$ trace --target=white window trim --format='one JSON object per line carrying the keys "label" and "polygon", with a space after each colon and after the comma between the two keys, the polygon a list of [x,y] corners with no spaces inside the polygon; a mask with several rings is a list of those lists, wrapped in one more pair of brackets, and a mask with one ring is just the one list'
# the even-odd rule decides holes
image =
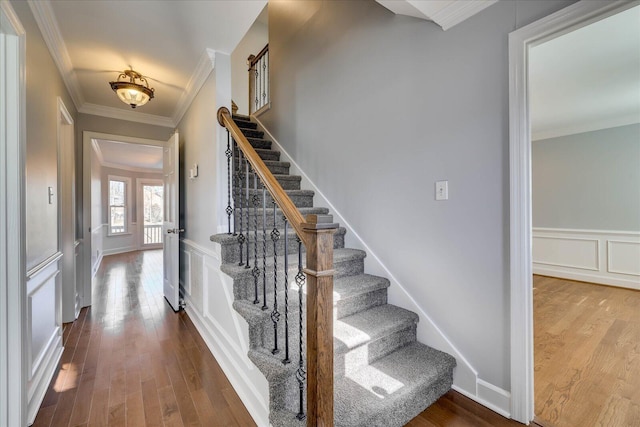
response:
{"label": "white window trim", "polygon": [[[108,175],[107,186],[107,225],[107,237],[114,237],[127,235],[131,235],[132,224],[131,217],[131,177],[126,177],[114,175]],[[111,214],[110,210],[111,206],[110,201],[110,181],[118,181],[125,182],[125,231],[121,233],[111,233]]]}
{"label": "white window trim", "polygon": [[[163,186],[164,184],[163,179],[143,178],[136,178],[137,200],[136,199],[137,221],[140,226],[138,231],[139,237],[139,249],[163,248],[163,243],[155,244],[144,244],[144,207],[143,186],[148,185]],[[165,208],[163,200],[163,210]],[[164,211],[163,213],[163,219],[164,217]]]}

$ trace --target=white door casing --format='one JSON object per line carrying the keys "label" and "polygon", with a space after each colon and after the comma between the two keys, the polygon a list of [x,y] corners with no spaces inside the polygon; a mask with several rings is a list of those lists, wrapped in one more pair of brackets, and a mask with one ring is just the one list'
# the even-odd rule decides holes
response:
{"label": "white door casing", "polygon": [[26,96],[26,33],[10,3],[5,0],[0,0],[0,194],[0,278],[0,311],[2,318],[0,322],[0,425],[13,426],[26,425],[26,319],[26,295],[25,194]]}
{"label": "white door casing", "polygon": [[179,139],[177,131],[168,140],[163,152],[163,173],[164,189],[163,198],[164,206],[163,213],[164,217],[163,226],[163,284],[164,296],[174,311],[178,311],[180,307],[179,282],[179,233],[183,230],[179,230]]}
{"label": "white door casing", "polygon": [[528,425],[534,416],[533,337],[532,253],[531,174],[531,131],[529,98],[528,59],[529,49],[542,43],[637,5],[639,1],[617,1],[583,0],[509,34],[509,77],[510,149],[510,251],[511,383],[511,418]]}

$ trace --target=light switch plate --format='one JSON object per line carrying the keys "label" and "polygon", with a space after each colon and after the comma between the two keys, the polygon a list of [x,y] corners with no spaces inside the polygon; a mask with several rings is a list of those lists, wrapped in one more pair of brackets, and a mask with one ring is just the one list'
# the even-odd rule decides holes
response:
{"label": "light switch plate", "polygon": [[448,200],[448,181],[444,180],[446,181],[437,181],[435,184],[435,200]]}

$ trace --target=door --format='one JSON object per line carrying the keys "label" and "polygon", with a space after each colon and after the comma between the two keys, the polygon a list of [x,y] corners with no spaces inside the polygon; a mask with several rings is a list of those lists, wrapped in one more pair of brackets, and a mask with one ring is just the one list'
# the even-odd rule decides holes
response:
{"label": "door", "polygon": [[163,286],[164,296],[174,311],[180,310],[179,297],[179,233],[183,231],[179,229],[179,161],[179,141],[177,131],[168,141],[164,148],[163,161],[164,211],[163,226],[163,254],[164,260],[163,265]]}

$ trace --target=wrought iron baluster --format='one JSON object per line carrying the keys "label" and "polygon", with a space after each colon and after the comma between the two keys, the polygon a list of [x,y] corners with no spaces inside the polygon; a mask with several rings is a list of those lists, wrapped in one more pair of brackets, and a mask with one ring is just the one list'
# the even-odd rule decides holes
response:
{"label": "wrought iron baluster", "polygon": [[281,363],[286,364],[290,363],[289,354],[289,334],[288,311],[288,290],[289,292],[288,280],[288,221],[286,217],[284,217],[284,292],[285,290],[284,299],[285,310],[284,312],[285,316],[284,317],[285,327],[284,331],[285,335],[285,356]]}
{"label": "wrought iron baluster", "polygon": [[258,109],[259,99],[259,89],[258,84],[260,80],[259,78],[260,74],[257,66],[254,66],[255,68],[254,86],[255,90],[255,111],[259,110]]}
{"label": "wrought iron baluster", "polygon": [[304,410],[304,386],[306,379],[306,371],[304,367],[303,338],[303,288],[306,278],[302,268],[302,240],[296,235],[298,244],[298,272],[295,277],[296,284],[298,285],[299,311],[299,355],[298,368],[296,372],[296,377],[299,387],[299,411],[295,418],[302,420],[306,418]]}
{"label": "wrought iron baluster", "polygon": [[225,152],[227,159],[227,167],[228,189],[228,204],[226,208],[226,212],[228,217],[228,234],[232,234],[231,231],[231,216],[233,212],[233,208],[231,206],[231,197],[232,185],[231,178],[232,174],[231,169],[231,163],[232,151],[230,147],[230,136],[228,128],[227,131],[227,147]]}
{"label": "wrought iron baluster", "polygon": [[[254,170],[254,193],[252,198],[254,214],[254,266],[252,272],[254,279],[254,304],[259,304],[258,289],[258,280],[260,273],[260,269],[258,266],[258,214],[257,210],[260,203],[260,199],[257,191],[258,189],[257,187],[258,183],[257,174]],[[263,293],[263,299],[265,296]]]}
{"label": "wrought iron baluster", "polygon": [[242,151],[239,151],[238,158],[239,163],[238,172],[238,184],[239,182],[238,196],[240,204],[239,217],[239,232],[238,238],[240,258],[238,266],[244,265],[243,258],[243,246],[246,239],[243,233],[243,222],[244,215],[243,210],[244,200],[242,186],[242,182],[244,177],[243,174],[242,161],[243,163],[243,155]]}
{"label": "wrought iron baluster", "polygon": [[267,282],[266,273],[266,259],[267,243],[266,220],[266,189],[264,185],[262,187],[262,201],[263,225],[262,229],[263,233],[263,246],[262,250],[263,254],[263,304],[261,309],[266,311],[268,309],[266,295],[266,286]]}
{"label": "wrought iron baluster", "polygon": [[236,186],[237,178],[236,154],[237,145],[234,138],[232,136],[232,159],[231,163],[232,173],[231,172],[232,180],[232,185],[233,205],[232,209],[233,217],[233,235],[236,236],[237,234],[236,228],[237,218],[237,190]]}
{"label": "wrought iron baluster", "polygon": [[262,57],[262,70],[263,68],[262,75],[262,93],[261,91],[262,98],[261,107],[265,105],[266,105],[266,96],[267,78],[266,74],[267,66],[267,55],[266,55]]}
{"label": "wrought iron baluster", "polygon": [[278,344],[278,330],[277,330],[280,313],[278,312],[277,291],[277,242],[280,236],[280,234],[276,226],[276,204],[273,200],[273,209],[274,227],[271,233],[271,238],[273,242],[274,260],[274,301],[273,310],[271,314],[271,319],[273,323],[274,329],[274,347],[271,354],[275,354],[279,353]]}
{"label": "wrought iron baluster", "polygon": [[247,223],[247,231],[246,254],[246,263],[245,268],[248,269],[250,268],[249,244],[250,226],[250,199],[249,184],[249,180],[250,168],[248,158],[245,158],[245,179],[246,189],[247,219],[246,217]]}

